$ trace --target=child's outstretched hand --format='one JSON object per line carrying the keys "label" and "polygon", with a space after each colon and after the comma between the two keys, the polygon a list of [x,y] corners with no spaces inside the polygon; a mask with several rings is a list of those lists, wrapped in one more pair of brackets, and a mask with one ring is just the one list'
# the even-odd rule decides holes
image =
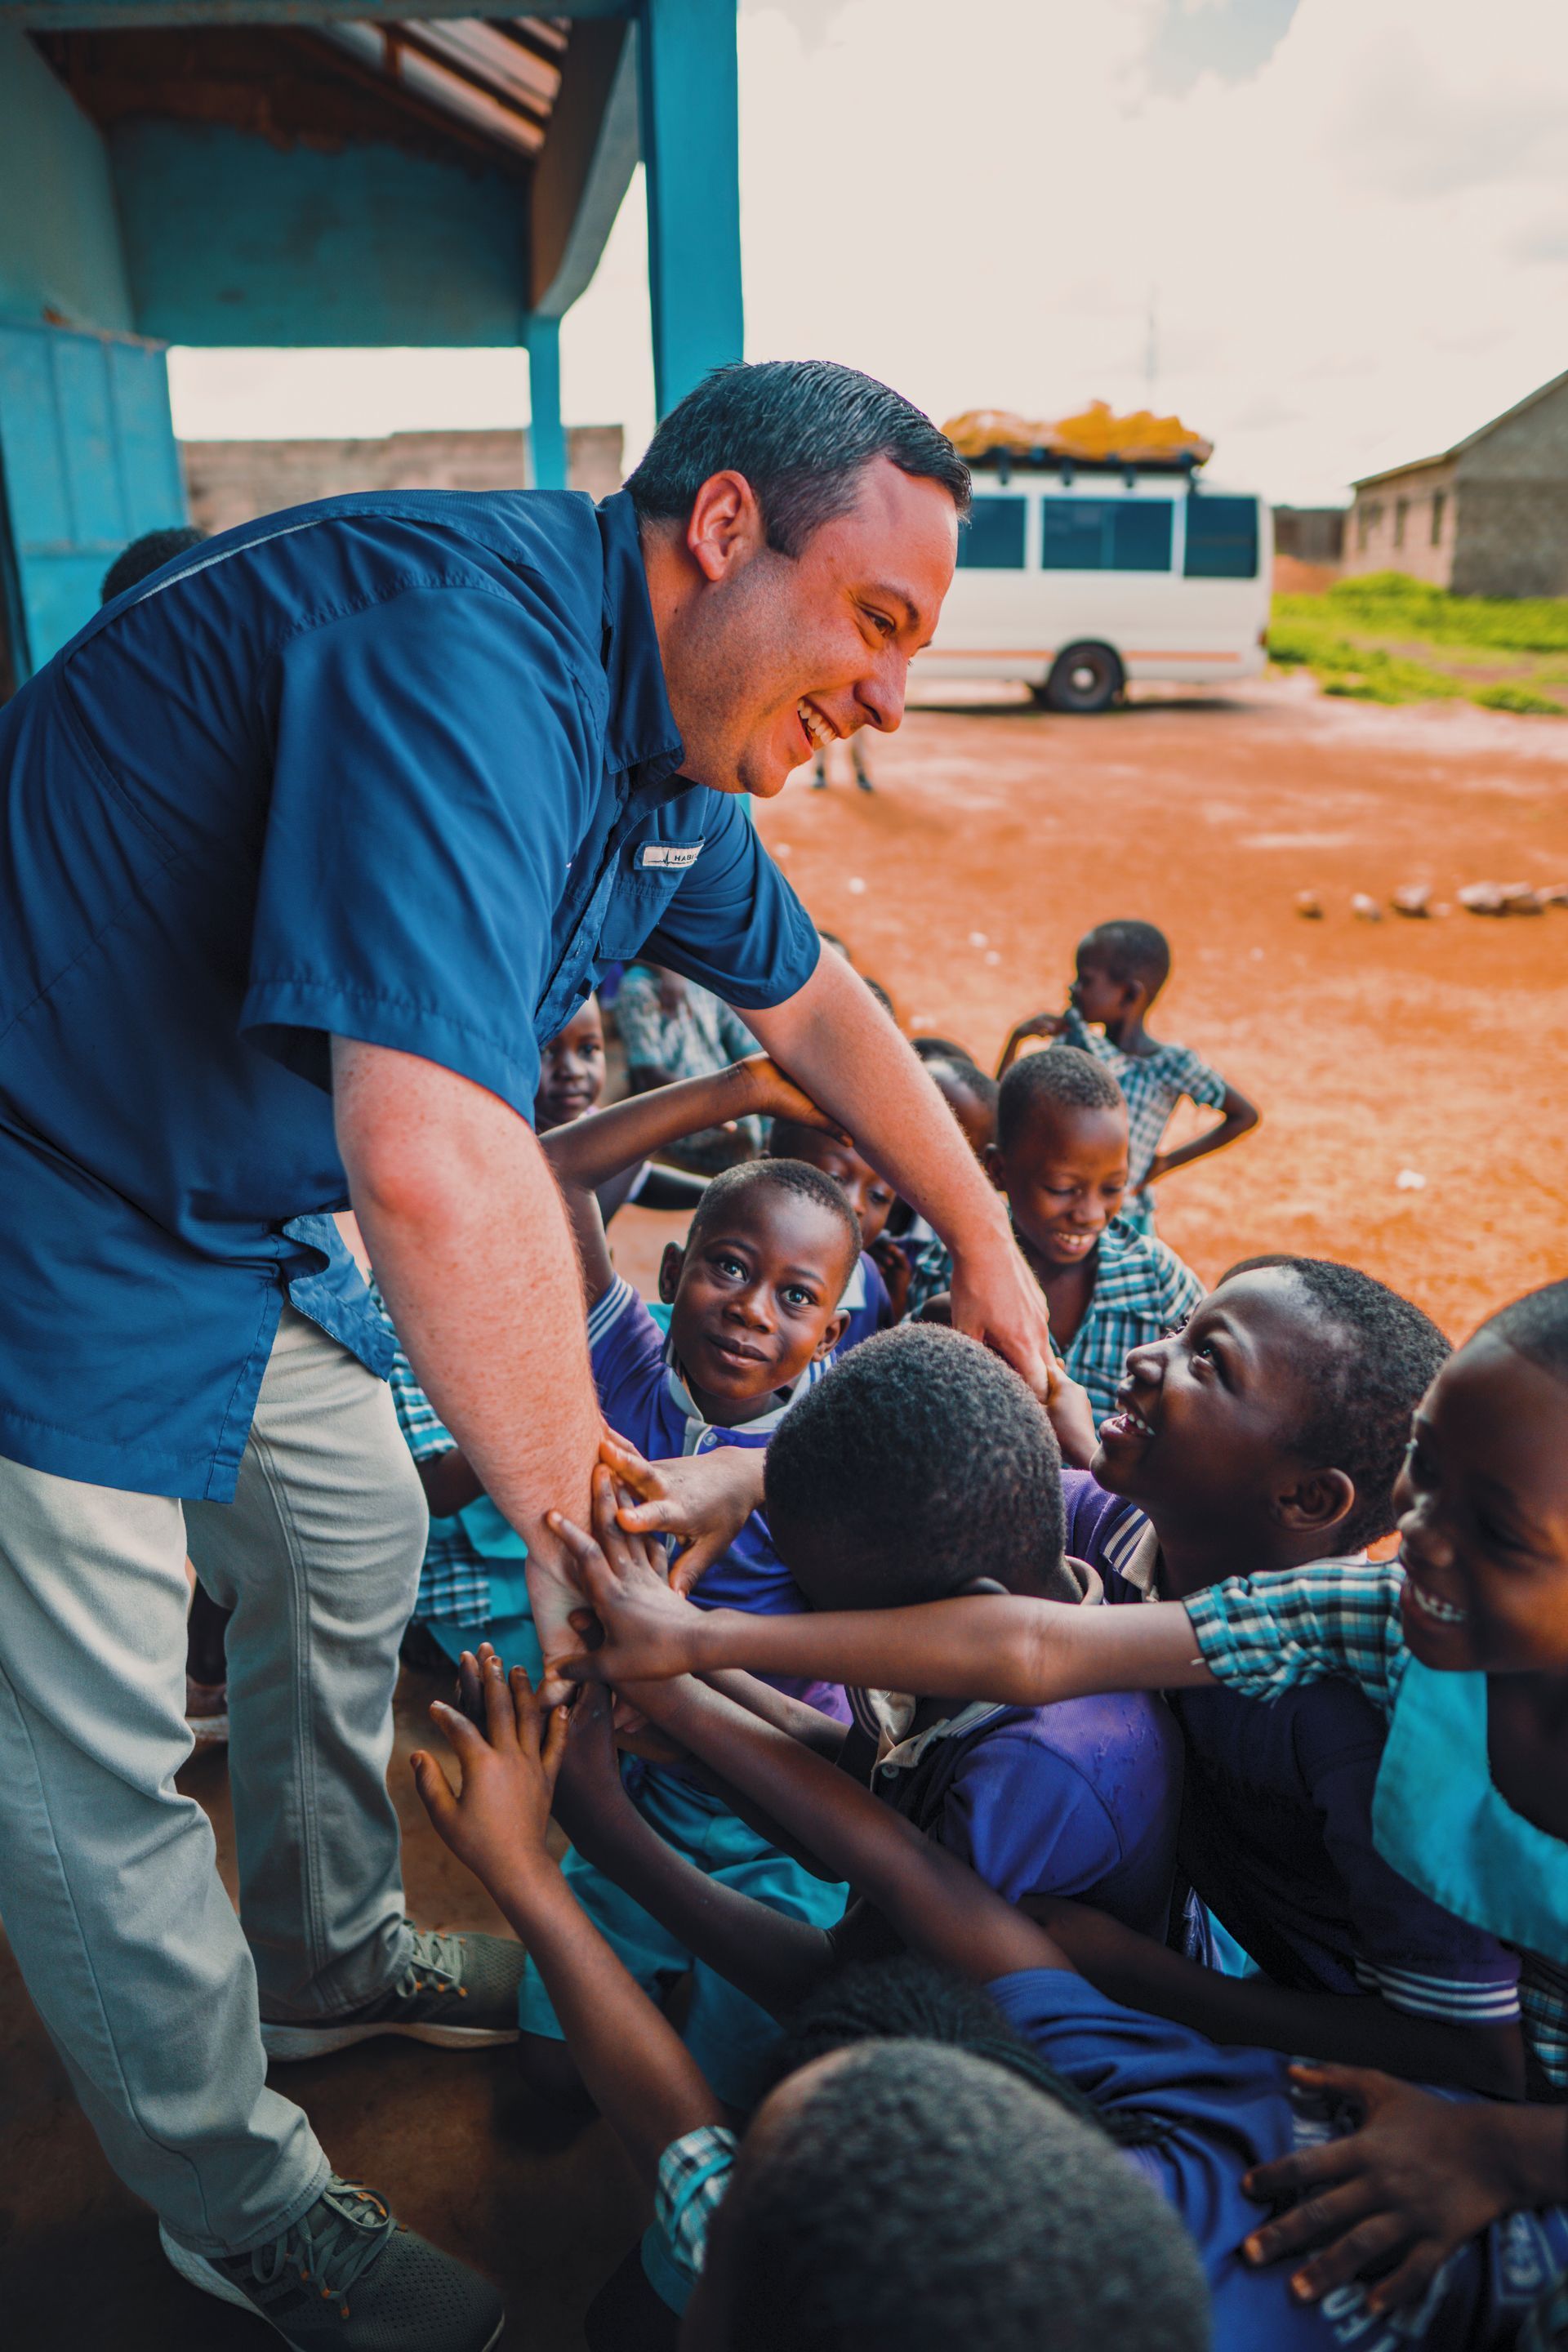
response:
{"label": "child's outstretched hand", "polygon": [[1386,2311],[1419,2297],[1454,2251],[1520,2200],[1510,2177],[1504,2145],[1491,2102],[1452,2104],[1374,2070],[1316,2063],[1291,2067],[1293,2081],[1358,2106],[1362,2120],[1357,2130],[1255,2168],[1242,2180],[1247,2194],[1264,2201],[1288,2200],[1284,2210],[1252,2232],[1242,2247],[1247,2261],[1259,2264],[1305,2253],[1289,2279],[1292,2295],[1310,2304],[1353,2279],[1371,2277],[1365,2296],[1370,2311]]}
{"label": "child's outstretched hand", "polygon": [[569,1710],[564,1706],[543,1709],[523,1668],[514,1667],[509,1679],[492,1650],[479,1671],[483,1713],[482,1729],[456,1708],[436,1701],[429,1711],[455,1748],[461,1782],[455,1795],[438,1761],[426,1750],[410,1758],[417,1791],[439,1837],[493,1894],[511,1877],[548,1860],[545,1837],[564,1745]]}
{"label": "child's outstretched hand", "polygon": [[744,1059],[734,1066],[750,1097],[749,1106],[752,1115],[780,1118],[789,1123],[822,1129],[847,1143],[851,1139],[838,1123],[818,1107],[769,1055],[760,1054]]}
{"label": "child's outstretched hand", "polygon": [[594,1651],[556,1662],[566,1680],[611,1683],[665,1679],[692,1670],[703,1613],[669,1587],[654,1545],[618,1524],[616,1490],[609,1470],[601,1464],[593,1476],[594,1533],[590,1534],[554,1512],[549,1521],[569,1551],[578,1582],[604,1632],[603,1644]]}
{"label": "child's outstretched hand", "polygon": [[580,1843],[585,1827],[629,1802],[621,1780],[614,1722],[616,1705],[613,1694],[601,1684],[584,1685],[570,1713],[554,1795],[554,1811],[560,1825],[574,1844]]}
{"label": "child's outstretched hand", "polygon": [[733,1541],[752,1512],[762,1505],[763,1452],[741,1447],[716,1447],[705,1453],[656,1464],[648,1462],[622,1438],[607,1432],[601,1442],[600,1459],[633,1499],[620,1501],[617,1513],[620,1528],[638,1538],[673,1537],[681,1546],[668,1570],[669,1587],[683,1598]]}

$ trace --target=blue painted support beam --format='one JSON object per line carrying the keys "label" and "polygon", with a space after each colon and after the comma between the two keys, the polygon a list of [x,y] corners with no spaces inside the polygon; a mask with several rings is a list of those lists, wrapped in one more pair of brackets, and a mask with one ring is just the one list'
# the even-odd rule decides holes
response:
{"label": "blue painted support beam", "polygon": [[563,490],[568,487],[567,441],[562,419],[560,361],[560,321],[554,317],[533,314],[527,323],[525,341],[529,355],[531,421],[529,439],[531,487]]}
{"label": "blue painted support beam", "polygon": [[742,357],[743,315],[740,247],[736,0],[643,0],[639,43],[642,144],[647,180],[649,285],[657,407],[661,417],[713,367]]}

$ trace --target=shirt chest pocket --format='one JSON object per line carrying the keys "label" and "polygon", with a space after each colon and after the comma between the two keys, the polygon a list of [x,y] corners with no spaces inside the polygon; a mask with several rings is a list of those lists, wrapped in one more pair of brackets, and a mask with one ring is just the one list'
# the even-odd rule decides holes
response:
{"label": "shirt chest pocket", "polygon": [[684,870],[635,866],[618,873],[600,934],[599,955],[605,961],[628,961],[634,959],[659,923],[679,891]]}

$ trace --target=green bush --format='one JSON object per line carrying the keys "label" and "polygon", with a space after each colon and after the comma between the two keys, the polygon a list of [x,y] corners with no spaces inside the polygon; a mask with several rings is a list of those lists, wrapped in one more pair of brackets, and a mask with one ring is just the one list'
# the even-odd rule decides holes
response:
{"label": "green bush", "polygon": [[1535,692],[1526,687],[1508,682],[1500,682],[1473,690],[1469,698],[1478,704],[1489,708],[1524,714],[1537,714],[1561,717],[1568,715],[1562,701]]}

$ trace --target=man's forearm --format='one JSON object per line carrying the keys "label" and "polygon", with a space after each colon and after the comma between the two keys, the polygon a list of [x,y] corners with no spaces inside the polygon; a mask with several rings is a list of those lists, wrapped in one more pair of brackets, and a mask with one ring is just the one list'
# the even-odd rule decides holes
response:
{"label": "man's forearm", "polygon": [[840,1122],[879,1171],[927,1219],[955,1255],[1009,1236],[1005,1209],[977,1164],[958,1124],[907,1041],[843,958],[826,952],[810,982],[783,1005],[743,1016],[766,1051],[821,1108]]}
{"label": "man's forearm", "polygon": [[729,1667],[911,1692],[1035,1706],[1068,1697],[1125,1690],[1204,1685],[1212,1681],[1182,1603],[1152,1603],[1140,1609],[1084,1610],[1070,1604],[1004,1596],[977,1596],[900,1609],[771,1616],[725,1609],[697,1612],[683,1642],[686,1668],[705,1678]]}
{"label": "man's forearm", "polygon": [[414,1057],[340,1039],[334,1042],[334,1095],[340,1144],[354,1204],[391,1316],[416,1376],[492,1500],[528,1541],[540,1638],[547,1657],[577,1644],[563,1622],[574,1598],[560,1541],[543,1522],[547,1508],[586,1513],[601,1425],[589,1365],[581,1282],[561,1197],[530,1128],[498,1097],[452,1073]]}

